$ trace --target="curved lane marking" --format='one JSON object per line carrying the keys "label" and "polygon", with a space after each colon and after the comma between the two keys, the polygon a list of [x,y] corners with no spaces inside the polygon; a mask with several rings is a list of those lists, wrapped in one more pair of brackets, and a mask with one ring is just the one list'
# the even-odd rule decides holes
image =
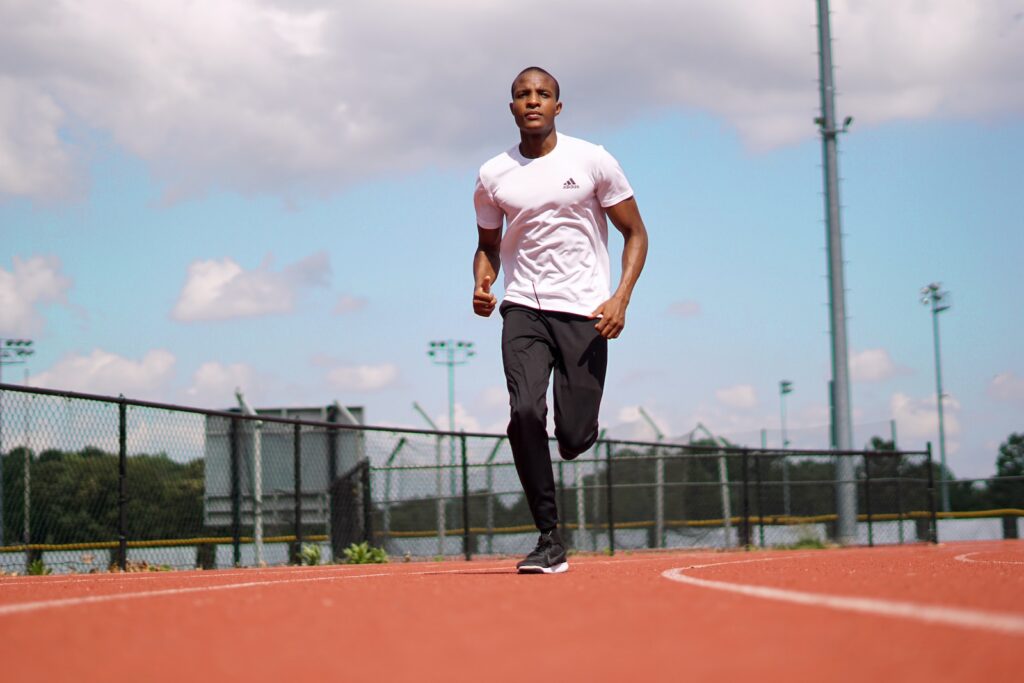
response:
{"label": "curved lane marking", "polygon": [[971,559],[972,556],[980,554],[983,552],[996,552],[994,551],[977,551],[975,552],[967,553],[954,557],[955,560],[968,563],[989,564],[1001,564],[1024,565],[1024,561],[1000,560]]}
{"label": "curved lane marking", "polygon": [[[1014,614],[990,612],[961,608],[937,606],[898,601],[838,595],[822,594],[761,586],[703,579],[687,575],[686,571],[739,563],[726,562],[668,569],[662,573],[663,577],[680,583],[753,597],[810,606],[874,615],[909,619],[927,623],[993,631],[1024,637],[1024,616]],[[789,558],[763,558],[763,561]],[[742,563],[759,561],[749,560]]]}

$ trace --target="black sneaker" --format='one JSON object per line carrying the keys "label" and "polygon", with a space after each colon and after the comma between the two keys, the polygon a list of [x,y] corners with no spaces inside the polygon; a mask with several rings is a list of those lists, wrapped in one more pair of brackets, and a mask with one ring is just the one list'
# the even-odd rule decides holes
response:
{"label": "black sneaker", "polygon": [[566,572],[569,567],[567,560],[566,551],[557,528],[546,533],[541,533],[536,548],[523,560],[517,564],[517,568],[520,573],[544,573],[549,574]]}

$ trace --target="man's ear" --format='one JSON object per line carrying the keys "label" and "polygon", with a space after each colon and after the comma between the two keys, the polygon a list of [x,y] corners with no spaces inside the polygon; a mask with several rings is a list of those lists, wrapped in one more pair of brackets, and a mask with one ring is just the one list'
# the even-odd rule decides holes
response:
{"label": "man's ear", "polygon": [[555,113],[555,117],[559,115],[562,109],[562,104],[560,101],[556,103]]}

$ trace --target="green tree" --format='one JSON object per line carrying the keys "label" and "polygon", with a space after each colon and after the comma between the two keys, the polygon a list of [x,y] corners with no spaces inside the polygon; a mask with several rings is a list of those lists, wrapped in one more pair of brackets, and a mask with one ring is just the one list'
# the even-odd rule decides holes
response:
{"label": "green tree", "polygon": [[1012,433],[1000,447],[996,462],[996,473],[997,479],[993,481],[990,487],[990,496],[993,504],[1000,508],[1009,508],[1024,509],[1024,433]]}
{"label": "green tree", "polygon": [[[88,446],[75,453],[50,449],[37,455],[22,448],[12,449],[4,459],[4,522],[5,540],[9,543],[22,539],[24,523],[24,465],[27,460],[31,469],[30,510],[31,542],[53,544],[116,540],[118,536],[119,456]],[[127,463],[126,500],[126,535],[131,540],[182,538],[205,534],[202,521],[203,499],[203,460],[181,463],[173,461],[164,454],[131,456]]]}

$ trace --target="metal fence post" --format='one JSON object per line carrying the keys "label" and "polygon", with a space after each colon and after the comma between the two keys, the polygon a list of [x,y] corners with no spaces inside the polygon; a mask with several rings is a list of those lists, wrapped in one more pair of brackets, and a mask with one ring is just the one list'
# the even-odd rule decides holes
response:
{"label": "metal fence post", "polygon": [[435,452],[436,470],[436,515],[438,547],[438,557],[443,557],[445,553],[446,521],[446,501],[443,490],[442,440],[442,435],[438,434],[436,437]]}
{"label": "metal fence post", "polygon": [[720,452],[717,459],[719,479],[720,483],[722,518],[723,516],[723,528],[725,540],[725,546],[727,547],[731,544],[732,536],[732,522],[731,493],[729,487],[729,479],[727,469],[726,455]]}
{"label": "metal fence post", "polygon": [[612,453],[611,442],[606,442],[606,465],[607,515],[609,538],[609,551],[612,556],[615,552],[615,536],[613,496]]}
{"label": "metal fence post", "polygon": [[[337,443],[338,431],[337,427],[328,427],[327,439],[328,457],[328,487],[334,481],[337,476],[337,455],[338,445]],[[339,411],[335,405],[330,405],[327,411],[327,421],[330,423],[337,423]]]}
{"label": "metal fence post", "polygon": [[742,544],[745,550],[749,550],[751,545],[750,509],[749,500],[749,453],[747,449],[743,449],[742,454],[742,483],[743,513]]}
{"label": "metal fence post", "polygon": [[487,543],[486,548],[487,554],[493,554],[494,516],[494,501],[493,478],[493,464],[487,462],[486,469],[486,487],[487,491],[486,508]]}
{"label": "metal fence post", "polygon": [[759,541],[759,545],[763,548],[765,544],[764,525],[764,510],[761,465],[762,458],[760,453],[755,453],[755,485],[758,510]]}
{"label": "metal fence post", "polygon": [[[661,449],[657,447],[653,449],[655,457],[655,511],[654,548],[665,548],[665,491],[665,465],[662,455]],[[681,469],[685,471],[686,463],[684,458]],[[685,485],[680,490],[685,494]],[[683,517],[686,518],[685,511]]]}
{"label": "metal fence post", "polygon": [[362,506],[364,541],[373,546],[372,501],[372,493],[371,470],[369,459],[363,460],[363,467],[361,475],[362,493]]}
{"label": "metal fence post", "polygon": [[298,423],[293,426],[293,478],[294,500],[294,534],[296,539],[293,553],[292,564],[301,564],[301,550],[303,542],[302,519],[302,480],[301,457],[301,427]]}
{"label": "metal fence post", "polygon": [[871,491],[870,457],[866,452],[863,456],[864,460],[864,468],[865,478],[864,482],[865,500],[865,510],[867,522],[868,536],[869,547],[873,547],[873,523],[872,514]]}
{"label": "metal fence post", "polygon": [[904,544],[904,511],[902,493],[902,454],[895,455],[896,463],[895,473],[896,477],[896,498],[898,517],[898,534],[899,544]]}
{"label": "metal fence post", "polygon": [[558,461],[558,509],[559,513],[558,522],[560,533],[564,540],[566,530],[565,525],[565,519],[567,506],[565,500],[565,491],[563,471],[563,461]]}
{"label": "metal fence post", "polygon": [[927,479],[930,516],[930,541],[936,545],[938,542],[937,513],[937,508],[934,481],[932,450],[932,445],[929,441],[927,444],[927,470],[928,474]]}
{"label": "metal fence post", "polygon": [[586,534],[585,493],[581,471],[581,463],[575,462],[573,465],[574,485],[576,493],[576,533],[574,539],[574,545],[578,548],[582,548]]}
{"label": "metal fence post", "polygon": [[241,550],[240,546],[241,526],[241,497],[239,455],[239,418],[231,418],[229,431],[230,453],[231,499],[232,525],[233,565],[237,567],[241,565]]}
{"label": "metal fence post", "polygon": [[118,505],[118,565],[121,571],[126,571],[127,567],[126,509],[127,495],[126,487],[127,483],[127,445],[126,404],[123,394],[118,404],[119,410],[119,482]]}
{"label": "metal fence post", "polygon": [[473,558],[470,543],[469,495],[468,474],[467,441],[464,433],[460,435],[461,453],[462,485],[462,505],[463,527],[463,547],[465,559],[469,561]]}
{"label": "metal fence post", "polygon": [[[5,457],[3,449],[2,437],[3,425],[3,412],[2,414],[4,392],[0,389],[0,547],[5,546],[4,515],[4,461]],[[0,369],[2,369],[2,364],[0,364]]]}

